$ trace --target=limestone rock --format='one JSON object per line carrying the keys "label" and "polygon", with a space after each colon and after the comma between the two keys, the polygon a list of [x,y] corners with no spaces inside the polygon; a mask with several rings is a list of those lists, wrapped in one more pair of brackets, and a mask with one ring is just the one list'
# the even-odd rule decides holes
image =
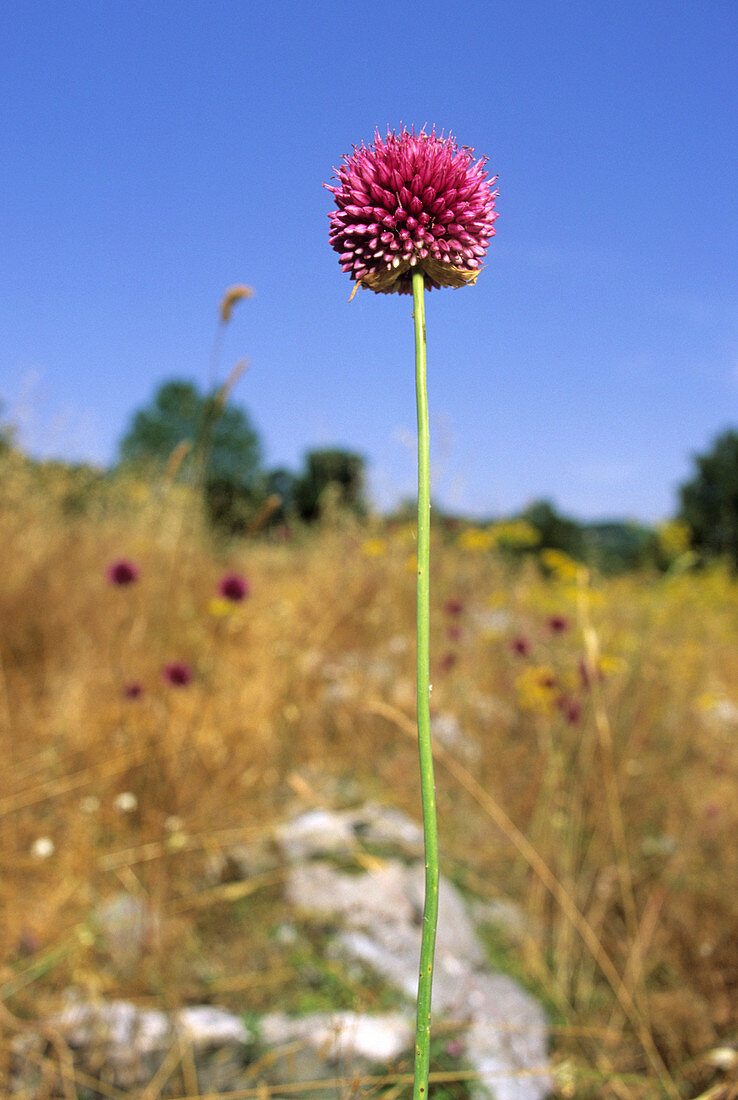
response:
{"label": "limestone rock", "polygon": [[196,1052],[229,1045],[248,1045],[252,1040],[252,1036],[239,1017],[222,1009],[208,1005],[198,1005],[182,1009],[176,1015],[176,1022],[183,1035]]}
{"label": "limestone rock", "polygon": [[301,1019],[277,1013],[261,1018],[260,1029],[262,1042],[278,1051],[279,1047],[297,1042],[312,1048],[323,1059],[334,1064],[341,1064],[355,1068],[359,1059],[365,1066],[390,1063],[412,1047],[414,1031],[409,1016],[397,1013],[371,1015],[343,1012],[315,1014]]}
{"label": "limestone rock", "polygon": [[400,811],[368,804],[360,809],[341,811],[314,809],[306,812],[276,829],[275,838],[286,860],[292,863],[330,856],[352,856],[368,845],[411,858],[417,858],[423,854],[423,833],[420,827]]}
{"label": "limestone rock", "polygon": [[[479,1096],[490,1095],[497,1100],[541,1100],[551,1093],[551,1080],[546,1048],[547,1024],[541,1005],[513,979],[489,970],[473,919],[460,893],[442,875],[439,890],[439,917],[433,996],[434,1013],[466,1024],[465,1044],[467,1061],[480,1074]],[[312,849],[313,861],[292,866],[285,886],[287,899],[297,908],[339,926],[335,942],[341,954],[371,967],[411,1000],[416,997],[424,878],[422,864],[388,859],[364,875],[349,874],[315,858],[319,849]],[[479,917],[519,928],[519,912],[501,902],[478,911]],[[320,1047],[316,1035],[325,1040],[325,1022],[313,1017],[300,1023],[313,1056]],[[361,818],[347,814],[341,817],[342,828]]]}

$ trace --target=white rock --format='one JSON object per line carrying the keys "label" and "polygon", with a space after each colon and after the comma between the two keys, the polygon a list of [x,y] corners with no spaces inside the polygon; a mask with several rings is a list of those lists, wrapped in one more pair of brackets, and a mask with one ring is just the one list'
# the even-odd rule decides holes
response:
{"label": "white rock", "polygon": [[341,815],[324,810],[316,809],[306,813],[278,828],[275,833],[275,837],[286,859],[293,863],[312,858],[318,855],[337,855],[351,853],[355,843],[355,838],[349,823]]}
{"label": "white rock", "polygon": [[348,816],[353,832],[359,841],[379,846],[395,847],[411,856],[422,855],[424,847],[423,829],[419,824],[400,811],[370,803],[358,811],[352,811]]}
{"label": "white rock", "polygon": [[72,1001],[56,1018],[55,1023],[71,1046],[79,1048],[102,1044],[110,1049],[113,1062],[118,1060],[121,1054],[135,1050],[141,1055],[165,1050],[171,1038],[170,1022],[166,1014],[157,1010],[139,1009],[132,1003],[122,1000],[114,1000],[109,1002]]}
{"label": "white rock", "polygon": [[398,1013],[373,1015],[366,1015],[349,1012],[336,1012],[300,1018],[289,1017],[282,1014],[273,1014],[262,1018],[260,1025],[261,1039],[268,1047],[277,1047],[300,1041],[311,1047],[322,1057],[334,1062],[342,1061],[351,1064],[358,1058],[370,1064],[391,1062],[412,1047],[414,1031],[410,1017]]}
{"label": "white rock", "polygon": [[239,1017],[215,1006],[201,1005],[187,1007],[178,1013],[176,1019],[187,1040],[196,1051],[216,1047],[232,1045],[245,1045],[252,1041],[252,1036]]}
{"label": "white rock", "polygon": [[[480,1075],[479,1096],[491,1094],[496,1100],[541,1100],[551,1092],[551,1081],[546,1049],[547,1023],[541,1005],[511,978],[487,970],[485,954],[464,901],[458,892],[442,875],[439,892],[439,918],[433,991],[434,1012],[468,1024],[465,1040],[467,1060]],[[419,863],[409,866],[398,860],[388,860],[379,868],[360,876],[347,874],[326,863],[316,862],[293,867],[286,883],[287,899],[302,910],[340,919],[343,928],[335,942],[342,956],[369,966],[412,1000],[417,989],[424,886],[423,866]],[[313,1045],[326,1042],[330,1057],[338,1049],[328,1041],[332,1033],[327,1022],[311,1016],[312,1026],[303,1021],[305,1040]],[[514,925],[520,914],[501,907],[491,906],[484,915]],[[331,1018],[345,1025],[349,1022],[338,1014]]]}
{"label": "white rock", "polygon": [[[540,1004],[512,979],[501,974],[477,974],[469,977],[467,996],[473,999],[473,1010],[465,1039],[467,1060],[480,1074],[480,1083],[498,1100],[542,1100],[551,1093],[552,1082],[547,1054],[547,1022]],[[464,1011],[462,1001],[458,1011]]]}

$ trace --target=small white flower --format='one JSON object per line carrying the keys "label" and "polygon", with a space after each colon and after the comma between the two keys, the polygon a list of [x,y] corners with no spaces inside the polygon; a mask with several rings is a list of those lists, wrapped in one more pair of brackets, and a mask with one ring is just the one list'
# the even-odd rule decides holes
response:
{"label": "small white flower", "polygon": [[79,806],[80,812],[90,815],[96,813],[100,807],[100,801],[98,797],[94,795],[90,795],[83,797],[80,801]]}
{"label": "small white flower", "polygon": [[138,800],[136,796],[133,792],[127,791],[121,793],[116,796],[113,802],[115,809],[122,813],[132,813],[138,808]]}
{"label": "small white flower", "polygon": [[55,853],[55,846],[53,840],[48,837],[39,837],[33,843],[31,847],[31,853],[34,858],[42,860],[50,858]]}

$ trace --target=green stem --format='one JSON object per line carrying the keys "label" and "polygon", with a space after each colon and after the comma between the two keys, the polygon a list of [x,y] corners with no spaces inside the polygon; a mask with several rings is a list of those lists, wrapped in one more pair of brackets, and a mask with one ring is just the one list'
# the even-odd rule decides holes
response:
{"label": "green stem", "polygon": [[430,726],[429,633],[430,490],[429,457],[429,433],[426,376],[426,347],[424,293],[424,275],[416,269],[412,277],[414,313],[417,415],[418,425],[418,531],[417,554],[417,716],[425,853],[425,896],[419,972],[413,1100],[427,1100],[429,1067],[433,965],[437,923],[439,871],[434,778]]}

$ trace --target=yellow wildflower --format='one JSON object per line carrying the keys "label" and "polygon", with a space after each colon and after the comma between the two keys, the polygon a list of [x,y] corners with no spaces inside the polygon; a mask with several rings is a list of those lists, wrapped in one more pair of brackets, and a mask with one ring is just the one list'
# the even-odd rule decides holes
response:
{"label": "yellow wildflower", "polygon": [[521,549],[535,547],[540,541],[540,533],[534,526],[523,520],[511,520],[501,522],[495,525],[493,529],[498,545],[510,549]]}
{"label": "yellow wildflower", "polygon": [[361,546],[362,555],[369,558],[383,556],[387,550],[387,543],[385,539],[378,537],[374,537],[365,540]]}
{"label": "yellow wildflower", "polygon": [[493,529],[487,528],[471,527],[462,531],[458,538],[458,545],[461,549],[477,553],[485,552],[495,547],[497,543],[497,538]]}
{"label": "yellow wildflower", "polygon": [[606,654],[602,654],[600,658],[599,666],[601,673],[605,676],[616,675],[624,673],[628,667],[627,663],[623,658]]}
{"label": "yellow wildflower", "polygon": [[567,554],[559,549],[547,548],[540,551],[540,561],[547,570],[560,580],[571,581],[577,578],[580,568],[579,564]]}
{"label": "yellow wildflower", "polygon": [[217,618],[225,618],[232,614],[234,607],[232,602],[222,597],[214,597],[208,601],[207,609],[210,614]]}
{"label": "yellow wildflower", "polygon": [[554,671],[550,666],[532,666],[525,669],[516,679],[515,686],[518,702],[521,709],[534,713],[549,715],[555,711],[560,692]]}

